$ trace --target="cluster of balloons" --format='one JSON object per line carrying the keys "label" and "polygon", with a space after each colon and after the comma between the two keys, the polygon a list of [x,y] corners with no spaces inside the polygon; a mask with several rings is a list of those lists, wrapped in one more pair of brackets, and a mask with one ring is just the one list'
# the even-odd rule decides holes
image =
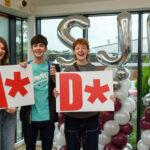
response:
{"label": "cluster of balloons", "polygon": [[[149,150],[150,148],[150,93],[149,93],[144,97],[143,101],[146,107],[144,114],[144,115],[141,120],[140,125],[143,130],[142,136],[141,137],[141,141],[140,139],[137,145],[138,150]],[[148,81],[149,87],[150,85],[150,77]]]}
{"label": "cluster of balloons", "polygon": [[[128,143],[128,135],[132,133],[133,127],[129,121],[131,120],[131,115],[134,110],[136,106],[134,100],[128,97],[128,91],[131,85],[131,81],[129,79],[129,70],[123,66],[127,62],[130,57],[131,53],[131,15],[127,12],[123,12],[118,15],[118,34],[119,38],[118,43],[118,55],[115,57],[110,57],[103,51],[99,51],[96,55],[98,61],[106,66],[106,70],[112,70],[114,79],[113,78],[113,83],[114,89],[116,93],[117,99],[115,103],[115,112],[105,112],[100,115],[100,128],[102,132],[99,137],[99,150],[120,150],[118,149],[125,150],[132,150],[132,146]],[[58,37],[64,44],[70,48],[72,48],[72,44],[75,39],[71,36],[70,31],[74,26],[78,26],[81,28],[85,29],[89,27],[89,21],[87,17],[81,16],[71,16],[66,18],[58,25]],[[55,138],[56,144],[62,147],[65,145],[64,134],[64,125],[62,122],[58,124],[59,131]],[[56,61],[61,64],[66,65],[74,63],[74,59],[68,60],[63,59],[65,58],[57,58]]]}
{"label": "cluster of balloons", "polygon": [[[142,136],[141,137],[141,141],[140,139],[137,145],[138,150],[149,150],[150,148],[150,90],[149,93],[146,95],[145,96],[143,100],[144,104],[146,107],[144,114],[144,115],[141,120],[140,125],[143,130]],[[148,43],[149,57],[149,61],[150,59],[150,14],[147,19],[147,31]],[[150,87],[150,76],[148,80],[148,84]],[[150,64],[150,61],[149,62]]]}
{"label": "cluster of balloons", "polygon": [[119,39],[119,53],[118,57],[114,58],[109,57],[104,51],[99,51],[97,54],[98,61],[106,66],[106,70],[112,70],[114,79],[113,80],[113,85],[116,95],[117,98],[115,104],[115,111],[113,112],[104,112],[104,113],[100,115],[100,128],[102,132],[99,137],[99,150],[132,150],[132,146],[128,143],[128,135],[132,133],[133,128],[132,124],[129,121],[131,120],[132,112],[135,110],[136,106],[135,102],[132,98],[128,97],[128,91],[131,85],[131,81],[129,79],[129,70],[123,66],[128,60],[130,56],[131,52],[130,41],[131,34],[130,36],[130,20],[131,16],[128,12],[124,12],[120,14],[119,14],[117,20],[118,18],[118,23],[119,33],[118,31]]}
{"label": "cluster of balloons", "polygon": [[[132,146],[128,143],[128,135],[132,133],[133,129],[133,127],[131,123],[129,121],[131,120],[132,112],[135,110],[136,106],[135,102],[132,98],[128,97],[128,90],[130,87],[130,80],[122,77],[120,84],[122,85],[115,90],[117,98],[115,104],[115,111],[113,112],[105,112],[100,115],[100,128],[102,131],[102,132],[99,137],[99,143],[101,148],[98,149],[101,150],[120,150],[118,149],[127,150],[132,150]],[[126,78],[128,73],[123,72],[126,74]],[[118,75],[116,75],[116,78],[118,78]],[[116,72],[116,74],[118,70],[117,68]]]}
{"label": "cluster of balloons", "polygon": [[65,115],[63,113],[59,113],[59,117],[58,124],[56,126],[56,132],[54,137],[58,150],[66,150],[66,144],[64,132],[64,127]]}

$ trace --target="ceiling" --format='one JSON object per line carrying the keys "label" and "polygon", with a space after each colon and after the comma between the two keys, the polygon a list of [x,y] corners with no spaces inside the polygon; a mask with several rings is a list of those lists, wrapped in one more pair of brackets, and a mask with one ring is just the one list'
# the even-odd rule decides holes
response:
{"label": "ceiling", "polygon": [[109,0],[27,0],[31,2],[29,3],[32,4],[34,6],[45,6],[56,5],[69,4],[80,3],[92,2],[96,1],[94,2],[99,1],[111,1]]}

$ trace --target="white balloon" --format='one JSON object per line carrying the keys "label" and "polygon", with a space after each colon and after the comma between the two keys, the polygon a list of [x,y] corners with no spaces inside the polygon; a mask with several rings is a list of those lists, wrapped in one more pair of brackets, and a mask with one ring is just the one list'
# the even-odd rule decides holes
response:
{"label": "white balloon", "polygon": [[111,120],[107,121],[104,125],[104,132],[102,132],[108,136],[113,136],[117,134],[119,132],[120,128],[117,122],[113,120]]}
{"label": "white balloon", "polygon": [[111,137],[107,135],[103,134],[100,134],[99,137],[99,144],[105,145],[111,142]]}
{"label": "white balloon", "polygon": [[104,145],[98,144],[98,150],[104,150]]}
{"label": "white balloon", "polygon": [[62,145],[66,145],[65,136],[63,135],[59,132],[55,135],[55,140],[57,145],[62,146]]}
{"label": "white balloon", "polygon": [[144,144],[142,140],[139,140],[137,144],[137,149],[140,150],[149,150],[149,147],[148,146]]}
{"label": "white balloon", "polygon": [[61,134],[64,135],[64,124],[65,123],[61,124],[60,129]]}
{"label": "white balloon", "polygon": [[131,98],[127,98],[126,100],[121,102],[122,104],[121,110],[123,111],[132,112],[135,110],[136,106],[136,105],[135,101]]}
{"label": "white balloon", "polygon": [[148,84],[150,87],[150,76],[148,80]]}
{"label": "white balloon", "polygon": [[143,131],[141,138],[144,144],[150,147],[150,130],[147,130]]}
{"label": "white balloon", "polygon": [[114,119],[118,124],[123,125],[129,122],[130,118],[130,116],[129,112],[125,111],[122,111],[120,110],[114,113]]}
{"label": "white balloon", "polygon": [[115,90],[116,96],[116,97],[120,99],[121,101],[125,101],[123,100],[127,99],[128,95],[128,91],[127,90],[123,90],[122,88],[118,90],[116,92]]}
{"label": "white balloon", "polygon": [[131,85],[131,81],[128,79],[124,80],[122,80],[121,83],[121,89],[128,90],[130,89]]}

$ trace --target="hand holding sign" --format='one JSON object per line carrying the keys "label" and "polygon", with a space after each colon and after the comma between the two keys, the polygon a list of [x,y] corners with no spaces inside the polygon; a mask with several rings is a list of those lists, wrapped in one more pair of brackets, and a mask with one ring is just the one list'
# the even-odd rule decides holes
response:
{"label": "hand holding sign", "polygon": [[7,108],[4,110],[8,113],[13,114],[16,112],[17,108],[16,107],[10,107],[12,108]]}
{"label": "hand holding sign", "polygon": [[[116,96],[115,98],[115,94],[113,94],[112,73],[111,71],[104,71],[106,72],[100,71],[95,71],[93,72],[88,72],[68,73],[56,73],[56,88],[54,91],[54,95],[58,100],[56,101],[57,111],[97,111],[104,110],[102,111],[109,110],[114,110],[114,105],[112,101],[110,101],[110,96],[115,102]],[[59,92],[60,90],[60,95],[58,98]],[[87,78],[87,73],[89,74]],[[58,92],[56,89],[59,89]]]}
{"label": "hand holding sign", "polygon": [[[9,66],[1,66],[0,69],[0,92],[1,90],[0,98],[0,108],[9,108],[5,110],[9,112],[7,113],[12,113],[16,111],[14,107],[20,106],[33,104],[34,102],[33,83],[32,70],[32,66],[30,65],[25,69],[21,67],[18,65],[13,65]],[[13,107],[11,108],[9,107]]]}

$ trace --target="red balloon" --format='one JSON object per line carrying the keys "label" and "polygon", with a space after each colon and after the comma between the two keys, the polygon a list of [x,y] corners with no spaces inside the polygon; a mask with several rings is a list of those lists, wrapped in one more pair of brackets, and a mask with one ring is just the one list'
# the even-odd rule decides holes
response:
{"label": "red balloon", "polygon": [[148,109],[147,107],[144,113],[144,114],[146,118],[146,119],[150,121],[150,107],[148,107]]}
{"label": "red balloon", "polygon": [[114,104],[115,108],[115,112],[119,111],[121,107],[121,104],[119,99],[117,97],[116,100]]}
{"label": "red balloon", "polygon": [[106,112],[108,111],[104,112],[104,113],[100,115],[100,121],[102,121],[104,123],[110,120],[114,120],[114,112]]}
{"label": "red balloon", "polygon": [[140,120],[140,125],[143,130],[150,130],[150,124],[149,120],[146,119],[146,117],[142,117],[141,122]]}
{"label": "red balloon", "polygon": [[124,133],[120,132],[114,136],[112,136],[112,143],[114,143],[117,147],[121,148],[126,145],[127,141],[127,137]]}
{"label": "red balloon", "polygon": [[133,130],[133,128],[132,124],[128,122],[128,123],[124,125],[120,125],[120,131],[123,133],[127,135],[131,134]]}
{"label": "red balloon", "polygon": [[58,150],[67,150],[66,145],[64,145]]}
{"label": "red balloon", "polygon": [[110,144],[106,144],[104,148],[104,150],[118,150],[120,149],[116,147],[113,143],[108,143]]}

